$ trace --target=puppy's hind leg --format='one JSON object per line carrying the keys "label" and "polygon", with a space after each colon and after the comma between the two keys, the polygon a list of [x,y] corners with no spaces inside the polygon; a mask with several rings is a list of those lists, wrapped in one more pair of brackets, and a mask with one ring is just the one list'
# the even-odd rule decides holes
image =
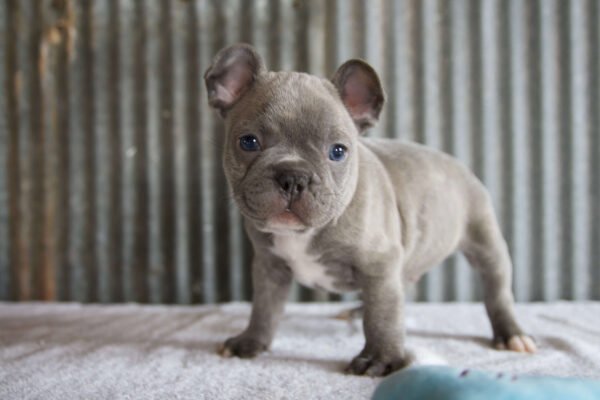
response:
{"label": "puppy's hind leg", "polygon": [[462,249],[470,263],[481,275],[484,287],[484,299],[486,310],[492,326],[494,337],[494,345],[498,349],[532,353],[536,351],[536,346],[533,340],[523,332],[516,321],[514,313],[514,301],[511,289],[512,273],[512,264],[507,245],[501,233],[497,220],[490,206],[483,215],[472,222],[469,227]]}

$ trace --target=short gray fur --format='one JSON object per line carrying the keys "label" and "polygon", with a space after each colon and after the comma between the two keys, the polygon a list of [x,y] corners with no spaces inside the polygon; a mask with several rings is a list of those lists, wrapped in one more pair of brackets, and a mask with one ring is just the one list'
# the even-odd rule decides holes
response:
{"label": "short gray fur", "polygon": [[[516,350],[512,340],[525,338],[514,317],[511,287],[512,269],[511,260],[487,191],[473,173],[455,159],[441,152],[418,144],[396,140],[364,138],[361,134],[376,123],[384,103],[383,89],[375,71],[363,61],[351,60],[341,65],[331,81],[302,73],[268,71],[261,58],[250,45],[234,45],[219,51],[205,75],[209,103],[225,120],[223,167],[233,196],[245,220],[245,226],[254,248],[253,277],[254,293],[252,315],[247,330],[224,343],[223,354],[252,358],[270,345],[293,278],[311,280],[312,287],[328,287],[333,291],[360,291],[364,305],[365,347],[349,366],[348,371],[358,374],[383,375],[406,365],[409,361],[403,346],[404,328],[402,314],[406,284],[415,282],[426,272],[456,251],[461,251],[481,275],[485,292],[484,299],[493,330],[495,344]],[[337,160],[330,155],[331,148],[338,146],[346,148],[346,156]],[[256,146],[244,149],[243,140],[256,142]]]}

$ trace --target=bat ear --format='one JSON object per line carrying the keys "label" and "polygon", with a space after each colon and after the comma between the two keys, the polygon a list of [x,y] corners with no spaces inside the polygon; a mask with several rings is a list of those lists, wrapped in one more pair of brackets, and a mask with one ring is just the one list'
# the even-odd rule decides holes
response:
{"label": "bat ear", "polygon": [[332,79],[333,84],[335,85],[344,104],[360,133],[362,133],[368,128],[375,125],[379,118],[385,99],[385,95],[378,76],[374,69],[367,63],[358,59],[352,59],[340,66]]}
{"label": "bat ear", "polygon": [[251,88],[258,76],[266,71],[263,60],[252,46],[245,44],[236,44],[220,50],[214,58],[212,63],[205,73],[204,78],[207,91],[208,101],[211,106],[219,111],[222,116]]}

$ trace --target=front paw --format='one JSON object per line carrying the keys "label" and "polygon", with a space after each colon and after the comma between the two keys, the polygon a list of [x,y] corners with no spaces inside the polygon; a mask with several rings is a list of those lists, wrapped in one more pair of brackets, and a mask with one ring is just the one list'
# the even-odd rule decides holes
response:
{"label": "front paw", "polygon": [[348,373],[359,375],[366,375],[374,377],[384,376],[409,365],[411,360],[404,356],[382,356],[363,352],[354,358],[345,370]]}
{"label": "front paw", "polygon": [[507,350],[524,353],[534,353],[538,350],[534,340],[530,337],[524,334],[515,334],[510,336],[498,336],[494,338],[494,347],[499,350]]}
{"label": "front paw", "polygon": [[225,357],[229,357],[236,356],[242,358],[252,358],[267,350],[267,346],[258,340],[241,335],[239,336],[233,337],[226,340],[219,350],[219,354]]}

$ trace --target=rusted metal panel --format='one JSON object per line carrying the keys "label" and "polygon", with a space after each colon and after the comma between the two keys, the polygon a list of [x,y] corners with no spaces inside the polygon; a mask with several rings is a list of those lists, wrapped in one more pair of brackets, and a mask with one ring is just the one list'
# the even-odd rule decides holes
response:
{"label": "rusted metal panel", "polygon": [[[7,299],[10,297],[10,288],[9,283],[11,279],[9,264],[9,251],[8,238],[9,216],[8,183],[9,179],[8,166],[8,156],[9,136],[8,117],[6,112],[7,108],[7,96],[0,96],[0,298]],[[4,61],[0,67],[0,87],[3,93],[7,92],[8,80],[6,76],[7,69],[5,65],[7,58],[7,53],[6,49],[8,44],[7,39],[4,39],[4,43],[0,44],[0,60]],[[0,19],[2,25],[6,27],[7,13],[7,3],[0,5]],[[2,36],[6,38],[6,33]]]}
{"label": "rusted metal panel", "polygon": [[[165,303],[192,303],[250,299],[250,263],[252,251],[221,169],[222,123],[206,104],[202,76],[216,50],[239,40],[255,44],[272,69],[297,70],[330,76],[340,63],[351,57],[364,57],[379,71],[388,95],[387,107],[371,135],[417,140],[455,155],[476,172],[490,190],[515,263],[514,283],[517,300],[600,299],[600,4],[594,0],[484,0],[319,1],[315,0],[195,0],[23,1],[7,0],[0,5],[0,78],[2,86],[0,97],[0,299],[19,300],[135,301]],[[481,299],[477,277],[463,257],[457,255],[423,279],[411,296],[421,301]],[[295,287],[290,298],[301,301],[351,299]]]}

